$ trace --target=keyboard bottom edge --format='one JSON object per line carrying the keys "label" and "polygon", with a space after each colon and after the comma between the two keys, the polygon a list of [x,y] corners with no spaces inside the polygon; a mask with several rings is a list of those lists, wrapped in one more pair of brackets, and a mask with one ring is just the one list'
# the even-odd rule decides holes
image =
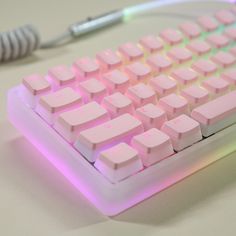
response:
{"label": "keyboard bottom edge", "polygon": [[104,214],[110,216],[116,215],[179,181],[186,177],[233,152],[236,150],[236,124],[225,129],[162,161],[122,181],[117,184],[112,184],[99,173],[96,169],[65,141],[62,137],[47,125],[42,119],[23,103],[18,93],[20,87],[15,87],[8,92],[8,112],[9,118],[13,125],[24,134],[24,135],[62,174]]}

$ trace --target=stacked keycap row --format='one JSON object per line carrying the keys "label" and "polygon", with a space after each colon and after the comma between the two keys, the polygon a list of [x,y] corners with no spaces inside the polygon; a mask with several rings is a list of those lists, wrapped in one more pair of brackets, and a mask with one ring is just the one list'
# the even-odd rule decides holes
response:
{"label": "stacked keycap row", "polygon": [[120,46],[116,52],[108,49],[97,54],[95,59],[89,57],[76,60],[70,68],[64,65],[51,68],[46,76],[32,75],[24,78],[22,85],[22,96],[25,102],[69,143],[76,149],[104,175],[112,182],[118,182],[174,154],[180,151],[234,123],[236,119],[236,70],[235,66],[236,58],[236,16],[235,9],[218,11],[214,16],[202,16],[196,22],[186,22],[180,25],[178,30],[174,29],[163,30],[158,37],[153,35],[146,36],[139,40],[139,43],[127,43]]}

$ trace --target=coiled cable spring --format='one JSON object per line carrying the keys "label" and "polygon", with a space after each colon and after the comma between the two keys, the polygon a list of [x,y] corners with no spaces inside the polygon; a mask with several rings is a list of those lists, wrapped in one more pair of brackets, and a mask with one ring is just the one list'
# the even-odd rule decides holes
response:
{"label": "coiled cable spring", "polygon": [[29,55],[34,51],[40,47],[40,36],[36,29],[31,25],[24,25],[26,26],[19,27],[13,30],[5,32],[0,33],[0,62],[5,62],[17,59]]}

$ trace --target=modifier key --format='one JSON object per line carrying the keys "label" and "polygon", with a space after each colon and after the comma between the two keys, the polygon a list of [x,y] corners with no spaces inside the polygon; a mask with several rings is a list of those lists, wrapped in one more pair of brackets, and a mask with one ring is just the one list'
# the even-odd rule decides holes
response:
{"label": "modifier key", "polygon": [[222,96],[217,98],[194,109],[191,114],[192,118],[198,121],[201,125],[202,133],[204,137],[207,137],[217,132],[222,129],[226,128],[226,127],[231,125],[236,122],[236,91],[234,91]]}

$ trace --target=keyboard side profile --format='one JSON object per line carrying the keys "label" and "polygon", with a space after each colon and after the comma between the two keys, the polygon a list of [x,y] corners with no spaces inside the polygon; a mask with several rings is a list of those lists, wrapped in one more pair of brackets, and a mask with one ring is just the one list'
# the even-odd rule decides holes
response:
{"label": "keyboard side profile", "polygon": [[192,22],[183,23],[178,30],[168,29],[160,33],[160,37],[148,36],[141,39],[138,44],[127,43],[119,47],[118,52],[107,50],[97,54],[96,59],[85,58],[77,60],[70,68],[63,66],[51,68],[46,76],[34,75],[24,78],[22,84],[10,90],[8,94],[8,112],[10,121],[36,146],[53,165],[105,215],[112,216],[121,212],[201,169],[236,150],[236,123],[235,59],[236,20],[234,8],[216,13],[214,17],[200,17],[196,23]]}

